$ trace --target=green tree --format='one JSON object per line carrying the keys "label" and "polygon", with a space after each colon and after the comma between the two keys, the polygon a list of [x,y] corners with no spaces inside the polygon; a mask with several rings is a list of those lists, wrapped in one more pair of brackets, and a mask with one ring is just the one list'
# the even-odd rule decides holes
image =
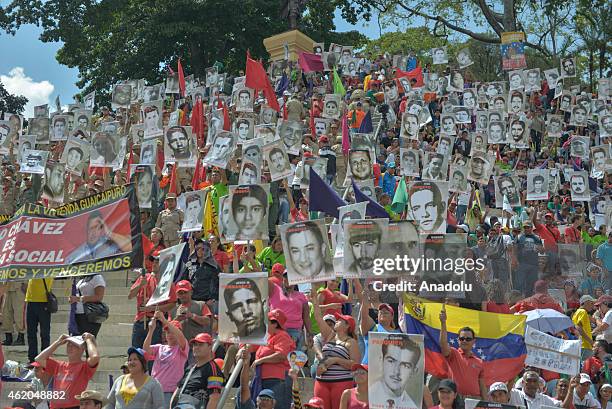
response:
{"label": "green tree", "polygon": [[9,93],[0,81],[0,112],[6,112],[20,114],[23,112],[25,105],[28,101],[27,97],[13,95]]}

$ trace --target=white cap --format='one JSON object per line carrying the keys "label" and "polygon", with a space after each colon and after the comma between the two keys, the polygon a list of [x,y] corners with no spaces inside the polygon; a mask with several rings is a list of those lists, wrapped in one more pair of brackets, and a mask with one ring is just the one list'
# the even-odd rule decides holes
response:
{"label": "white cap", "polygon": [[336,322],[337,321],[335,316],[332,314],[328,314],[323,317],[324,322],[325,321],[330,320],[334,322]]}
{"label": "white cap", "polygon": [[502,382],[496,382],[492,384],[489,389],[489,394],[491,394],[496,391],[503,391],[507,393],[508,393],[508,389],[506,384]]}
{"label": "white cap", "polygon": [[580,384],[587,383],[592,383],[591,379],[589,375],[585,373],[581,373],[580,376]]}

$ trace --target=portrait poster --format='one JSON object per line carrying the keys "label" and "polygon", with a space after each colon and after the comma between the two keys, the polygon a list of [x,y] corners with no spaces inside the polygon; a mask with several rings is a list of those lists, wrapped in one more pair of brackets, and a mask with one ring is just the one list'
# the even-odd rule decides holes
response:
{"label": "portrait poster", "polygon": [[21,165],[23,159],[25,159],[24,151],[25,151],[34,149],[36,144],[36,135],[21,135],[19,138],[18,150],[17,159]]}
{"label": "portrait poster", "polygon": [[235,134],[225,131],[221,131],[216,134],[208,151],[204,159],[204,163],[210,166],[217,166],[221,168],[226,169],[232,154],[236,148],[237,138]]}
{"label": "portrait poster", "polygon": [[332,120],[327,119],[318,117],[314,117],[314,127],[316,136],[319,137],[325,135],[327,135],[329,131],[329,127],[332,121]]}
{"label": "portrait poster", "polygon": [[301,222],[285,224],[279,226],[286,262],[289,284],[297,284],[319,282],[336,278],[332,262],[332,257],[324,219],[318,219]]}
{"label": "portrait poster", "polygon": [[223,243],[229,243],[233,244],[231,240],[228,239],[228,235],[229,233],[233,234],[237,231],[237,227],[231,216],[231,208],[229,199],[230,197],[228,194],[219,198],[219,208],[218,215],[214,215],[217,219],[217,223],[219,231],[220,236]]}
{"label": "portrait poster", "polygon": [[243,117],[235,118],[233,125],[233,131],[238,137],[238,144],[245,142],[254,138],[254,119],[249,117]]}
{"label": "portrait poster", "polygon": [[242,144],[241,149],[241,156],[242,160],[253,163],[260,171],[262,166],[263,160],[263,148],[264,142],[263,138],[259,138],[248,141]]}
{"label": "portrait poster", "polygon": [[419,151],[414,149],[404,148],[400,148],[400,168],[402,176],[413,176],[415,177],[420,175],[419,158]]}
{"label": "portrait poster", "polygon": [[176,73],[171,74],[166,77],[165,88],[165,94],[179,94],[179,77],[178,72],[174,72]]}
{"label": "portrait poster", "polygon": [[460,50],[459,50],[456,57],[459,68],[463,69],[468,67],[469,66],[474,64],[474,62],[471,57],[471,53],[469,48],[464,48]]}
{"label": "portrait poster", "polygon": [[120,139],[117,134],[102,131],[94,133],[91,144],[90,165],[97,167],[109,167],[116,168],[123,160],[123,155],[121,154],[122,144]]}
{"label": "portrait poster", "polygon": [[525,87],[525,91],[528,92],[541,91],[541,77],[539,68],[532,68],[534,69],[525,70],[524,75]]}
{"label": "portrait poster", "polygon": [[524,50],[525,34],[524,32],[505,32],[501,34],[502,69],[507,70],[513,70],[527,67],[526,59]]}
{"label": "portrait poster", "polygon": [[368,374],[369,407],[373,409],[421,409],[423,394],[422,382],[424,375],[424,363],[425,359],[424,346],[424,335],[418,334],[368,332]]}
{"label": "portrait poster", "polygon": [[299,155],[301,150],[303,134],[303,125],[301,121],[285,120],[280,120],[277,127],[277,132],[278,136],[283,142],[286,152],[293,155]]}
{"label": "portrait poster", "polygon": [[132,90],[132,86],[129,84],[120,83],[122,84],[116,84],[113,86],[112,93],[111,105],[112,109],[129,108],[131,101]]}
{"label": "portrait poster", "polygon": [[589,160],[589,149],[590,141],[589,137],[585,136],[579,136],[575,135],[570,141],[570,154],[571,156],[580,158],[585,160]]}
{"label": "portrait poster", "polygon": [[355,150],[351,149],[349,152],[348,159],[349,166],[348,167],[347,177],[350,176],[356,181],[363,181],[367,180],[372,179],[372,160],[369,150]]}
{"label": "portrait poster", "polygon": [[433,62],[434,65],[438,65],[447,64],[448,62],[448,57],[446,49],[446,47],[441,47],[437,48],[432,48],[431,50],[431,54]]}
{"label": "portrait poster", "polygon": [[185,202],[184,215],[184,220],[181,228],[181,232],[201,231],[203,227],[204,212],[205,194],[203,190],[192,191],[183,193]]}
{"label": "portrait poster", "polygon": [[591,148],[591,176],[598,179],[603,178],[605,171],[610,168],[610,150],[607,145],[599,145]]}
{"label": "portrait poster", "polygon": [[495,199],[497,208],[503,208],[503,204],[506,200],[512,208],[521,206],[521,184],[517,176],[511,175],[494,176],[495,186]]}
{"label": "portrait poster", "polygon": [[171,297],[171,288],[176,274],[179,268],[181,267],[183,254],[187,243],[184,242],[177,245],[164,249],[159,252],[159,281],[151,297],[146,304],[146,306],[155,306],[169,301]]}
{"label": "portrait poster", "polygon": [[513,70],[508,73],[509,83],[509,90],[511,91],[524,89],[524,71],[521,69],[517,70]]}
{"label": "portrait poster", "polygon": [[423,165],[422,174],[421,176],[423,180],[436,181],[447,181],[448,163],[449,157],[436,152],[427,152]]}
{"label": "portrait poster", "polygon": [[32,150],[24,150],[22,155],[19,172],[22,173],[38,174],[42,175],[45,173],[45,169],[49,154],[49,151],[41,150]]}
{"label": "portrait poster", "polygon": [[210,114],[207,115],[208,127],[208,132],[206,142],[209,146],[217,134],[221,132],[225,129],[223,109],[213,109]]}
{"label": "portrait poster", "polygon": [[420,128],[418,115],[413,114],[409,113],[404,113],[401,118],[402,118],[400,137],[414,140],[418,140],[419,130]]}
{"label": "portrait poster", "polygon": [[0,235],[15,246],[0,248],[0,281],[26,281],[32,278],[69,277],[104,273],[142,267],[142,257],[140,215],[131,184],[108,190],[53,209],[34,204],[27,204],[18,210],[10,221],[0,227]]}
{"label": "portrait poster", "polygon": [[[404,220],[394,222],[390,221],[388,225],[388,229],[386,233],[385,244],[383,247],[382,258],[395,259],[397,255],[403,256],[406,255],[410,258],[415,259],[420,258],[420,252],[419,235],[416,227],[411,221]],[[406,272],[400,271],[388,270],[384,269],[384,271],[373,271],[374,275],[387,277],[398,276],[404,276]]]}
{"label": "portrait poster", "polygon": [[140,164],[131,166],[131,177],[130,181],[134,184],[135,188],[136,196],[138,203],[140,209],[151,209],[154,203],[158,186],[158,181],[155,172],[156,165],[152,164]]}
{"label": "portrait poster", "polygon": [[474,153],[479,152],[486,153],[487,149],[487,130],[482,131],[478,130],[472,134],[471,146],[470,155],[474,155]]}
{"label": "portrait poster", "polygon": [[507,143],[506,138],[507,137],[506,130],[506,123],[503,121],[489,121],[488,137],[487,144],[503,144]]}
{"label": "portrait poster", "polygon": [[350,220],[346,220],[344,227],[344,249],[343,253],[344,259],[344,272],[343,277],[348,278],[371,278],[374,270],[374,264],[376,259],[382,257],[383,249],[386,244],[385,237],[390,219],[384,219]]}
{"label": "portrait poster", "polygon": [[429,234],[446,232],[446,217],[447,213],[446,204],[448,201],[448,182],[418,181],[410,183],[408,189],[408,215],[407,220],[412,220],[416,222],[420,233]]}
{"label": "portrait poster", "polygon": [[266,272],[253,272],[238,274],[219,274],[219,306],[218,337],[220,341],[240,344],[244,343],[256,345],[265,345],[267,339],[268,317],[268,276]]}
{"label": "portrait poster", "polygon": [[34,117],[37,118],[49,118],[49,113],[50,113],[48,104],[43,104],[45,105],[39,105],[34,107]]}
{"label": "portrait poster", "polygon": [[549,174],[548,169],[529,169],[527,172],[527,200],[548,200],[548,182]]}
{"label": "portrait poster", "polygon": [[527,119],[523,120],[515,117],[512,118],[509,125],[507,140],[510,142],[511,147],[519,149],[527,149],[529,146],[529,129],[530,121]]}
{"label": "portrait poster", "polygon": [[230,187],[229,201],[230,211],[229,215],[236,230],[230,231],[226,231],[226,238],[229,240],[259,240],[268,238],[268,230],[269,184],[262,184],[260,185],[238,186]]}
{"label": "portrait poster", "polygon": [[144,140],[141,145],[139,163],[146,165],[155,165],[157,160],[157,154],[158,140],[156,139]]}
{"label": "portrait poster", "polygon": [[277,139],[276,130],[277,127],[276,124],[263,124],[259,125],[254,125],[254,139],[260,139],[258,138],[264,139],[268,143],[269,143]]}
{"label": "portrait poster", "polygon": [[293,173],[287,153],[284,146],[283,142],[279,140],[268,144],[263,147],[264,157],[268,165],[271,177],[271,181],[277,181],[292,175]]}
{"label": "portrait poster", "polygon": [[451,157],[456,138],[451,135],[441,135],[439,139],[438,144],[436,148],[436,153],[440,154],[446,157]]}
{"label": "portrait poster", "polygon": [[83,99],[83,107],[86,109],[93,110],[95,107],[95,96],[96,92],[92,90],[92,92],[86,95]]}
{"label": "portrait poster", "polygon": [[9,121],[0,121],[0,154],[9,155],[10,147],[12,140],[10,136],[11,129],[10,126]]}
{"label": "portrait poster", "polygon": [[557,115],[549,114],[548,119],[546,124],[546,128],[548,136],[551,137],[560,138],[563,128],[563,124],[564,120],[563,115]]}
{"label": "portrait poster", "polygon": [[144,132],[144,139],[148,139],[157,137],[163,135],[162,116],[163,118],[162,100],[156,100],[142,104],[141,109],[141,115]]}
{"label": "portrait poster", "polygon": [[90,151],[91,147],[90,143],[81,139],[71,136],[68,139],[59,162],[66,165],[65,168],[67,172],[80,176],[89,163]]}
{"label": "portrait poster", "polygon": [[65,172],[65,165],[61,163],[53,161],[48,161],[45,170],[45,175],[42,190],[42,198],[47,200],[55,204],[62,204],[64,201],[65,179],[66,181]]}
{"label": "portrait poster", "polygon": [[238,181],[238,185],[255,185],[261,183],[261,168],[259,164],[245,158],[242,160],[240,170]]}
{"label": "portrait poster", "polygon": [[29,122],[28,132],[33,135],[36,135],[36,144],[49,144],[50,124],[50,119],[47,117],[36,117],[31,119],[27,122]]}
{"label": "portrait poster", "polygon": [[341,113],[342,103],[342,99],[341,95],[337,94],[326,94],[324,98],[324,102],[323,111],[321,115],[323,118],[332,119],[336,119],[336,120],[340,119]]}
{"label": "portrait poster", "polygon": [[[361,203],[356,203],[338,207],[339,215],[338,222],[335,226],[339,226],[332,235],[332,240],[334,261],[335,263],[337,258],[342,259],[344,254],[344,226],[348,220],[356,220],[365,219],[366,213],[367,202],[359,202]],[[333,227],[333,224],[329,227]]]}
{"label": "portrait poster", "polygon": [[560,77],[559,70],[556,68],[552,68],[543,71],[544,75],[545,78],[550,88],[553,89],[556,87],[557,81]]}
{"label": "portrait poster", "polygon": [[590,201],[590,190],[589,185],[588,172],[584,170],[584,171],[569,171],[569,177],[571,193],[571,197],[572,201]]}
{"label": "portrait poster", "polygon": [[18,114],[8,113],[5,112],[3,115],[3,119],[8,122],[9,130],[8,139],[14,142],[18,140],[22,133],[23,127],[23,116]]}
{"label": "portrait poster", "polygon": [[590,206],[590,210],[591,214],[596,215],[600,215],[605,216],[605,212],[608,207],[612,206],[612,202],[609,195],[600,194],[592,197],[589,204]]}
{"label": "portrait poster", "polygon": [[144,87],[143,94],[143,101],[145,104],[151,102],[164,99],[163,98],[162,91],[162,84],[155,84],[157,85],[146,86]]}
{"label": "portrait poster", "polygon": [[254,90],[250,88],[246,87],[242,87],[237,89],[233,94],[233,104],[235,108],[236,112],[253,112]]}
{"label": "portrait poster", "polygon": [[195,167],[195,161],[198,156],[198,152],[195,139],[192,130],[191,126],[171,126],[164,129],[164,157],[165,163],[177,163],[182,167]]}
{"label": "portrait poster", "polygon": [[78,109],[74,111],[74,129],[76,129],[89,132],[91,130],[93,111],[85,109]]}
{"label": "portrait poster", "polygon": [[571,78],[576,76],[576,58],[574,57],[569,57],[565,58],[561,58],[560,61],[560,65],[561,77],[564,78]]}
{"label": "portrait poster", "polygon": [[463,166],[451,165],[450,169],[449,186],[449,192],[465,193],[468,191],[467,174],[467,167]]}
{"label": "portrait poster", "polygon": [[445,113],[440,116],[440,125],[441,123],[440,132],[441,134],[452,135],[456,135],[456,119],[454,113]]}

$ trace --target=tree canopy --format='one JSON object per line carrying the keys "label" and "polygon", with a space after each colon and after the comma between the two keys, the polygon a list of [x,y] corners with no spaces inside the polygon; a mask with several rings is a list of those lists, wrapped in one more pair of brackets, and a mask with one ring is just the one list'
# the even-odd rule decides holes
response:
{"label": "tree canopy", "polygon": [[20,114],[23,112],[25,106],[28,101],[27,97],[13,95],[9,93],[0,81],[0,112],[4,112]]}

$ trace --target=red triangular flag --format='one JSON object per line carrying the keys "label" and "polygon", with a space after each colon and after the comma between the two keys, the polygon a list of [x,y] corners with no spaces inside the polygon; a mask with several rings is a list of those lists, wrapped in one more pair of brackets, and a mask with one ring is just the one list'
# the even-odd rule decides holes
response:
{"label": "red triangular flag", "polygon": [[179,86],[180,96],[185,97],[186,86],[184,73],[180,57],[178,60],[178,67],[177,67],[179,79]]}
{"label": "red triangular flag", "polygon": [[310,120],[309,121],[310,131],[312,136],[315,137],[316,133],[315,125],[314,116],[312,108],[309,111]]}
{"label": "red triangular flag", "polygon": [[177,163],[175,162],[172,168],[171,177],[170,175],[169,189],[168,193],[172,193],[177,194]]}
{"label": "red triangular flag", "polygon": [[202,165],[202,161],[199,157],[196,162],[196,165],[192,181],[192,187],[193,191],[198,190],[198,186],[200,182],[200,174]]}
{"label": "red triangular flag", "polygon": [[407,77],[412,80],[412,79],[416,79],[416,83],[415,86],[417,87],[421,87],[424,85],[422,69],[419,65],[419,67],[407,72],[400,69],[396,69],[396,78],[405,77]]}
{"label": "red triangular flag", "polygon": [[276,96],[261,62],[251,59],[249,54],[247,51],[246,72],[245,86],[258,90],[263,90],[265,96],[267,101],[267,104],[277,112],[280,112],[280,108],[277,101]]}
{"label": "red triangular flag", "polygon": [[224,130],[229,132],[230,130],[231,132],[231,123],[228,110],[226,104],[223,103],[222,105],[224,120]]}
{"label": "red triangular flag", "polygon": [[130,182],[131,178],[131,166],[132,166],[134,162],[133,153],[133,149],[131,146],[127,166],[127,179],[128,183]]}
{"label": "red triangular flag", "polygon": [[158,144],[157,149],[157,153],[156,164],[158,168],[163,170],[163,168],[165,164],[165,158],[163,149],[163,145],[161,148]]}
{"label": "red triangular flag", "polygon": [[196,136],[197,143],[198,147],[204,146],[204,127],[203,106],[201,98],[198,97],[195,102],[191,114],[191,118],[190,123],[192,127],[193,132]]}
{"label": "red triangular flag", "polygon": [[142,234],[142,245],[143,253],[145,257],[149,255],[153,249],[154,245],[150,239],[144,234]]}

